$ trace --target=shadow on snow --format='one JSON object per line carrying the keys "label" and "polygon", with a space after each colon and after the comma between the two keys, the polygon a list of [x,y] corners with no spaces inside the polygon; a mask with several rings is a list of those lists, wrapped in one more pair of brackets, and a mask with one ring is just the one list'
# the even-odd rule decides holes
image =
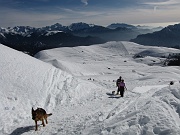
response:
{"label": "shadow on snow", "polygon": [[33,128],[36,126],[28,126],[26,127],[20,127],[14,130],[10,135],[20,135],[26,132],[28,132],[35,129]]}
{"label": "shadow on snow", "polygon": [[116,95],[111,93],[106,93],[109,97],[107,98],[120,98],[120,95]]}

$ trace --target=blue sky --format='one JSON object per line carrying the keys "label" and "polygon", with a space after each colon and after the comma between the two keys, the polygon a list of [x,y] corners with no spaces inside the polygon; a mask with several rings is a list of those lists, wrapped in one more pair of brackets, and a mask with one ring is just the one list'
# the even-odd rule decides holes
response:
{"label": "blue sky", "polygon": [[96,24],[106,26],[112,23],[117,23],[140,24],[144,24],[157,23],[158,25],[171,22],[180,22],[179,13],[180,15],[180,0],[0,0],[0,27],[10,27],[19,25],[28,26],[40,27],[54,24],[55,23],[59,23],[63,25],[68,25],[72,23],[81,22],[92,24]]}

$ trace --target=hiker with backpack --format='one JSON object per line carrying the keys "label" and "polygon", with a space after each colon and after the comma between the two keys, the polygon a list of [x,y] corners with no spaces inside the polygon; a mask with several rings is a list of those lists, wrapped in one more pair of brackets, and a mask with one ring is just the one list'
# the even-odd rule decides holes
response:
{"label": "hiker with backpack", "polygon": [[126,86],[123,79],[118,83],[118,90],[117,94],[120,92],[121,97],[125,96],[124,95],[125,88],[127,90]]}
{"label": "hiker with backpack", "polygon": [[121,81],[122,79],[121,75],[117,80],[116,83],[116,87],[118,87],[116,95],[118,95],[120,91],[118,85]]}

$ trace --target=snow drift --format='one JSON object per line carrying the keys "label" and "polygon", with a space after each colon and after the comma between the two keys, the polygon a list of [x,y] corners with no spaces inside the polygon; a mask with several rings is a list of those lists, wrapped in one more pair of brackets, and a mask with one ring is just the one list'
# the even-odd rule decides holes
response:
{"label": "snow drift", "polygon": [[[53,111],[57,104],[66,104],[70,102],[75,103],[85,95],[87,96],[90,91],[94,86],[88,82],[83,84],[83,81],[79,82],[79,80],[74,78],[73,76],[67,73],[48,64],[27,55],[21,52],[19,52],[4,46],[1,43],[0,48],[0,68],[1,68],[0,72],[1,76],[0,81],[0,93],[1,97],[0,102],[1,111],[0,118],[1,121],[0,126],[1,131],[5,133],[9,133],[12,126],[18,126],[22,121],[31,119],[31,108],[41,107],[47,110],[47,112]],[[84,91],[84,85],[89,86],[89,88],[86,88],[86,91]]]}

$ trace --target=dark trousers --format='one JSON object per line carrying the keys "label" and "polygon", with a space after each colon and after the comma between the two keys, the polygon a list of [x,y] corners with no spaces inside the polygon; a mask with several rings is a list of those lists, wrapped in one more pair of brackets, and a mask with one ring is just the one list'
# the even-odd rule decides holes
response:
{"label": "dark trousers", "polygon": [[118,87],[116,95],[117,93],[117,96],[120,92],[120,88]]}
{"label": "dark trousers", "polygon": [[124,87],[120,87],[119,89],[118,87],[117,94],[119,94],[119,91],[122,98],[124,95]]}
{"label": "dark trousers", "polygon": [[122,98],[124,95],[124,87],[123,87],[121,88],[120,89],[120,94]]}

